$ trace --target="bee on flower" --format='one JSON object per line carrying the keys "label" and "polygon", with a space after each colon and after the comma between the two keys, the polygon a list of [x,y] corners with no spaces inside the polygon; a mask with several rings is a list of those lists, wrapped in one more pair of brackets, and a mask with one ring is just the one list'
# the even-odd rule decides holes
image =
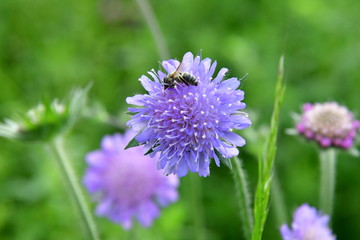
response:
{"label": "bee on flower", "polygon": [[194,57],[192,53],[188,52],[184,56],[181,62],[173,59],[163,61],[162,65],[166,72],[153,70],[148,72],[152,79],[144,75],[139,80],[148,93],[127,98],[127,103],[135,106],[128,109],[133,115],[127,125],[139,133],[135,139],[149,151],[151,156],[160,152],[157,168],[165,170],[165,174],[176,174],[184,177],[189,171],[196,172],[201,176],[208,176],[210,172],[210,159],[214,160],[217,166],[220,166],[220,160],[228,159],[239,154],[237,147],[245,146],[245,140],[233,131],[244,129],[250,126],[251,122],[247,114],[242,111],[246,106],[244,102],[244,92],[238,89],[241,82],[235,77],[224,80],[227,69],[223,67],[214,78],[217,63],[208,58],[202,59],[198,56]]}

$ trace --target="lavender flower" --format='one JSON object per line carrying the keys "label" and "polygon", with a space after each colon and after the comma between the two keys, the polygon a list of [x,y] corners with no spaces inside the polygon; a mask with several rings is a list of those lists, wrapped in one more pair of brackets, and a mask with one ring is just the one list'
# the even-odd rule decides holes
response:
{"label": "lavender flower", "polygon": [[83,181],[87,189],[91,194],[95,200],[99,202],[96,209],[96,214],[100,216],[106,216],[112,221],[120,224],[126,229],[132,228],[132,218],[135,217],[143,226],[147,227],[151,225],[153,220],[160,215],[159,206],[166,206],[170,203],[176,201],[178,197],[177,188],[179,179],[175,176],[164,176],[161,171],[156,169],[156,159],[144,156],[141,147],[124,150],[124,148],[128,142],[135,134],[129,131],[123,136],[117,134],[110,136],[105,136],[102,141],[101,149],[91,152],[85,157],[88,165]]}
{"label": "lavender flower", "polygon": [[281,226],[281,233],[283,240],[335,240],[336,238],[328,227],[329,217],[325,215],[320,215],[315,208],[311,207],[307,204],[304,204],[295,211],[294,218],[292,225],[292,230],[285,224]]}
{"label": "lavender flower", "polygon": [[300,121],[297,125],[297,131],[308,139],[312,139],[318,142],[321,146],[325,148],[333,146],[345,149],[350,148],[353,144],[357,131],[360,126],[360,121],[354,119],[353,115],[346,107],[342,106],[335,102],[328,102],[324,103],[317,103],[313,104],[307,103],[303,105],[303,113]]}
{"label": "lavender flower", "polygon": [[[220,161],[238,155],[237,147],[245,145],[245,140],[232,131],[236,129],[244,129],[251,125],[246,113],[239,111],[247,106],[242,101],[244,97],[244,92],[238,89],[240,82],[237,78],[232,78],[222,81],[228,69],[222,68],[213,80],[213,76],[216,66],[216,62],[212,63],[210,58],[201,60],[199,56],[195,57],[189,52],[184,55],[181,65],[181,70],[177,69],[180,65],[179,61],[172,59],[161,62],[166,72],[152,70],[148,72],[154,81],[143,75],[139,80],[149,94],[137,95],[127,98],[127,103],[139,106],[138,108],[129,108],[129,111],[135,114],[128,122],[128,126],[141,133],[135,138],[140,144],[144,144],[146,149],[154,152],[150,155],[161,152],[158,164],[158,169],[165,169],[165,174],[177,174],[184,177],[189,169],[193,172],[198,172],[200,176],[208,176],[210,172],[209,167],[210,159],[214,159],[217,166],[220,166]],[[180,83],[180,81],[175,82],[173,87],[165,86],[163,81],[166,76],[177,71],[189,74],[193,77],[191,84]]]}

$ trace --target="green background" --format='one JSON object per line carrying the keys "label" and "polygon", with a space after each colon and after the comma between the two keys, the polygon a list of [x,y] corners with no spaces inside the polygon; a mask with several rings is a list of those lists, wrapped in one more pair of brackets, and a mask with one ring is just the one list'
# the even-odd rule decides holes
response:
{"label": "green background", "polygon": [[[164,34],[171,57],[179,59],[185,52],[190,51],[196,54],[201,48],[203,57],[209,57],[218,61],[218,67],[230,68],[229,76],[241,77],[248,72],[249,76],[242,84],[251,118],[256,120],[251,128],[242,132],[246,136],[250,136],[240,155],[247,170],[252,193],[257,183],[256,138],[250,138],[254,132],[270,121],[278,61],[281,54],[285,54],[285,72],[287,87],[282,111],[276,167],[286,203],[288,222],[294,209],[305,202],[318,207],[319,173],[317,147],[296,137],[285,135],[285,129],[293,127],[292,112],[299,112],[304,102],[336,101],[347,106],[359,117],[360,40],[360,2],[355,0],[299,0],[277,1],[266,0],[216,1],[174,1],[152,0],[151,4]],[[161,59],[147,24],[135,1],[105,0],[97,1],[73,0],[0,0],[0,119],[12,117],[36,105],[43,97],[63,99],[75,86],[84,86],[91,81],[90,102],[98,102],[122,124],[127,120],[125,97],[144,92],[137,79],[151,69],[158,68]],[[56,164],[51,158],[44,143],[27,144],[0,139],[0,239],[81,239],[81,231]],[[231,173],[226,167],[217,168],[213,163],[210,177],[200,179],[206,239],[241,239],[241,229]],[[333,230],[339,239],[360,239],[360,204],[359,179],[360,159],[341,151],[337,167],[337,187],[333,223]],[[192,176],[181,178],[180,201],[163,210],[161,216],[150,229],[136,228],[136,239],[196,239],[194,230],[192,194]],[[75,127],[67,139],[67,149],[78,174],[82,177],[85,167],[84,156],[87,152],[98,148],[102,136],[120,131],[116,127],[104,124],[94,119],[84,118]],[[122,239],[129,234],[105,219],[96,218],[103,239]],[[280,239],[279,225],[272,207],[265,230],[264,239]]]}

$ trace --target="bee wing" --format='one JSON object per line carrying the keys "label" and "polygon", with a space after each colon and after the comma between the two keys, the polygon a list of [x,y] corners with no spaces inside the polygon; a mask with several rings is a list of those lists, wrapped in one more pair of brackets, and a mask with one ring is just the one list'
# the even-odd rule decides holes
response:
{"label": "bee wing", "polygon": [[175,72],[189,72],[191,67],[191,62],[187,61],[183,59],[177,68]]}
{"label": "bee wing", "polygon": [[182,60],[176,69],[175,72],[179,72],[183,71],[184,67],[184,65],[185,65],[183,61]]}

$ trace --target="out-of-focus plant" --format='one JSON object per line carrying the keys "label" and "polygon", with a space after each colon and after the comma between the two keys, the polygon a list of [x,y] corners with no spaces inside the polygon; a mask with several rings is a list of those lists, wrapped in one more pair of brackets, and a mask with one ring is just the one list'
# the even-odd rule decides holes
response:
{"label": "out-of-focus plant", "polygon": [[296,122],[296,130],[290,130],[290,132],[304,136],[307,140],[316,142],[319,147],[317,147],[319,153],[320,167],[320,188],[319,203],[320,209],[331,216],[332,214],[335,197],[336,173],[336,167],[337,151],[342,150],[346,150],[353,155],[358,156],[359,152],[356,146],[357,133],[360,127],[360,121],[354,118],[354,114],[345,107],[340,105],[336,102],[327,102],[323,103],[317,103],[313,104],[307,103],[303,105],[303,112],[301,116],[294,115]]}
{"label": "out-of-focus plant", "polygon": [[89,85],[83,89],[75,89],[67,101],[61,102],[58,100],[48,101],[44,101],[38,104],[35,108],[31,109],[26,113],[19,116],[17,120],[12,120],[6,119],[0,126],[0,136],[10,139],[28,142],[36,142],[40,141],[45,143],[53,154],[54,158],[57,162],[63,176],[80,217],[82,221],[82,227],[84,230],[85,238],[94,240],[99,238],[95,225],[89,210],[78,181],[67,155],[63,145],[63,135],[68,132],[80,116],[85,107],[87,96],[90,86]]}

